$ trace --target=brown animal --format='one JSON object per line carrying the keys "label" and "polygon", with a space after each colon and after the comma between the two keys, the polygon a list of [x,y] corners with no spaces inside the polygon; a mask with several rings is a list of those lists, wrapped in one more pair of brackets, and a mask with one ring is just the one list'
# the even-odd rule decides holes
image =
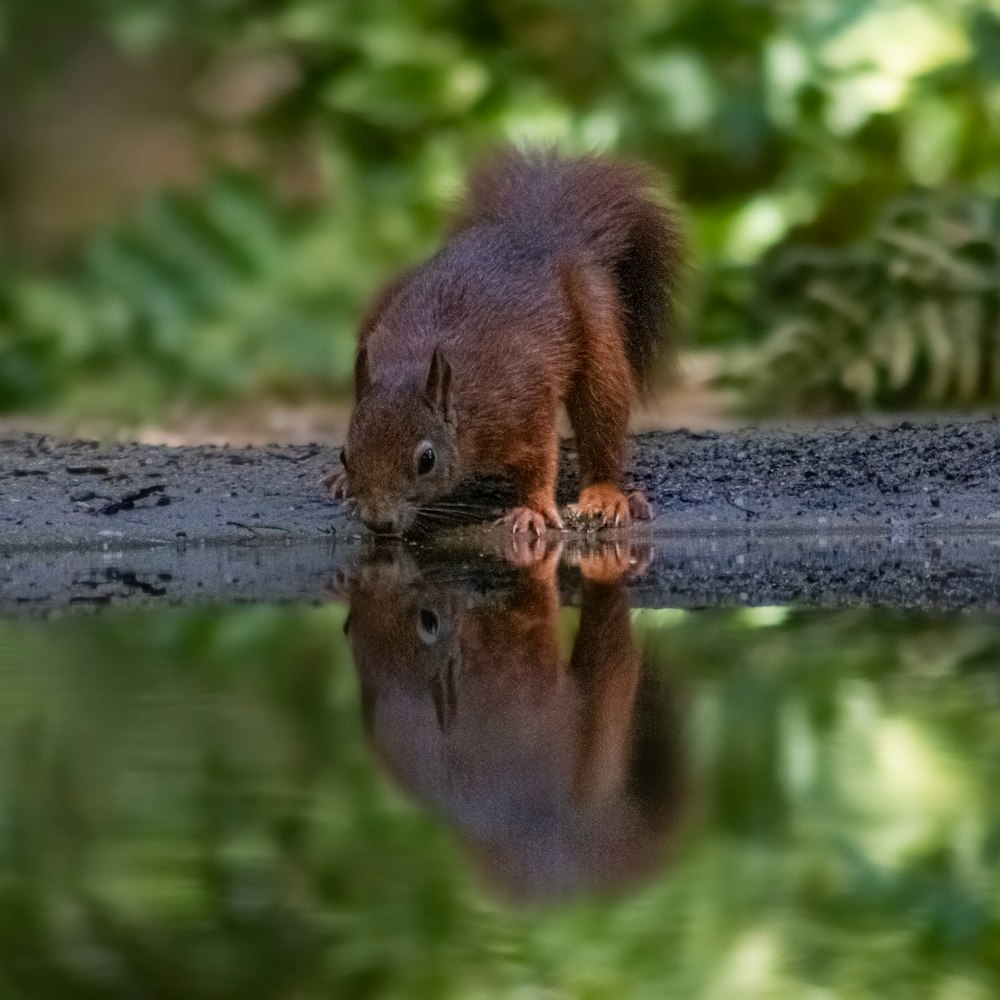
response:
{"label": "brown animal", "polygon": [[383,765],[404,790],[442,816],[457,833],[494,886],[514,899],[555,899],[587,890],[607,890],[637,881],[665,859],[665,845],[686,801],[677,715],[660,672],[647,663],[631,639],[627,595],[619,579],[629,563],[599,555],[584,559],[580,623],[568,662],[560,650],[560,603],[556,580],[557,550],[519,573],[512,593],[487,595],[415,577],[397,562],[369,567],[349,586],[350,612],[348,632],[360,680],[365,728]]}
{"label": "brown animal", "polygon": [[494,155],[472,173],[465,202],[441,251],[382,290],[361,327],[355,367],[356,401],[340,468],[323,480],[336,497],[353,497],[365,524],[372,530],[397,534],[410,526],[419,510],[441,499],[474,473],[509,475],[518,493],[517,506],[504,518],[514,532],[562,528],[555,495],[558,461],[557,419],[560,405],[566,408],[576,436],[581,476],[580,513],[610,526],[651,517],[650,507],[640,492],[622,493],[630,400],[646,385],[670,337],[672,309],[681,251],[677,218],[655,198],[656,176],[645,167],[596,156],[565,159],[551,153],[507,150]]}

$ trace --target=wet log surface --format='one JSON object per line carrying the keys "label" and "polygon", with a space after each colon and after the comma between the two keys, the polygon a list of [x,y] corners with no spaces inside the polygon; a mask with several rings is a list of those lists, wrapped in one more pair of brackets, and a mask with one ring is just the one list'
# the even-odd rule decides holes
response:
{"label": "wet log surface", "polygon": [[[656,509],[656,521],[631,534],[628,543],[655,553],[633,588],[635,603],[656,606],[732,603],[882,604],[938,607],[995,607],[1000,605],[1000,572],[995,570],[1000,542],[1000,422],[980,420],[705,433],[654,432],[634,438],[632,476]],[[328,596],[331,578],[372,552],[364,530],[343,507],[327,498],[317,483],[339,454],[336,445],[241,449],[103,444],[22,435],[0,439],[0,605],[7,613],[154,601],[320,600]],[[397,544],[407,557],[451,572],[496,573],[477,553],[496,547],[485,533],[471,532],[462,544],[440,547],[431,535]],[[504,483],[480,482],[462,491],[481,522],[491,520],[511,498]],[[575,489],[572,453],[567,449],[560,499],[571,500]],[[583,542],[568,535],[567,552]]]}

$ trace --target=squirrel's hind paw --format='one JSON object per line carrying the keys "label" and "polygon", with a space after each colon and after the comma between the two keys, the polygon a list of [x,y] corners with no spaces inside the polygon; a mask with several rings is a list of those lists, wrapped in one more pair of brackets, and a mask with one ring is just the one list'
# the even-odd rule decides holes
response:
{"label": "squirrel's hind paw", "polygon": [[582,491],[578,503],[571,507],[573,514],[582,522],[579,526],[583,530],[593,530],[603,528],[627,527],[632,521],[647,521],[652,519],[652,510],[644,495],[637,490],[626,494],[610,483],[598,483],[587,487]]}
{"label": "squirrel's hind paw", "polygon": [[321,488],[325,489],[333,499],[342,500],[349,498],[350,494],[346,471],[342,469],[337,469],[324,476],[320,481]]}
{"label": "squirrel's hind paw", "polygon": [[574,512],[591,524],[597,527],[626,527],[631,520],[630,501],[616,486],[610,483],[597,483],[582,490],[578,503],[572,507]]}

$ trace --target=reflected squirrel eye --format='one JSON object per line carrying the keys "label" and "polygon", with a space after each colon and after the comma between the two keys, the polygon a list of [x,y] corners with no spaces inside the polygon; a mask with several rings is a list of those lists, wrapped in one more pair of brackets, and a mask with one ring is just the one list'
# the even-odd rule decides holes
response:
{"label": "reflected squirrel eye", "polygon": [[435,465],[436,457],[433,448],[429,447],[425,447],[421,451],[418,458],[417,471],[420,476],[426,475],[432,471]]}
{"label": "reflected squirrel eye", "polygon": [[437,615],[434,611],[427,609],[423,609],[419,611],[419,619],[418,632],[422,641],[429,645],[435,642],[439,627],[439,620]]}

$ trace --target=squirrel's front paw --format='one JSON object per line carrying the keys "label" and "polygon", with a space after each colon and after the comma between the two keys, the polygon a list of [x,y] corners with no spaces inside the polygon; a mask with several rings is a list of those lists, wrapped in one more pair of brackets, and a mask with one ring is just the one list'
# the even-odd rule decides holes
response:
{"label": "squirrel's front paw", "polygon": [[516,533],[521,531],[530,532],[540,536],[544,534],[549,526],[562,530],[563,524],[554,506],[547,510],[540,511],[524,506],[513,508],[507,515],[498,522],[508,526],[512,532]]}
{"label": "squirrel's front paw", "polygon": [[341,468],[331,472],[325,476],[320,481],[321,487],[327,490],[333,499],[342,500],[350,497],[349,487],[348,483],[346,470]]}

